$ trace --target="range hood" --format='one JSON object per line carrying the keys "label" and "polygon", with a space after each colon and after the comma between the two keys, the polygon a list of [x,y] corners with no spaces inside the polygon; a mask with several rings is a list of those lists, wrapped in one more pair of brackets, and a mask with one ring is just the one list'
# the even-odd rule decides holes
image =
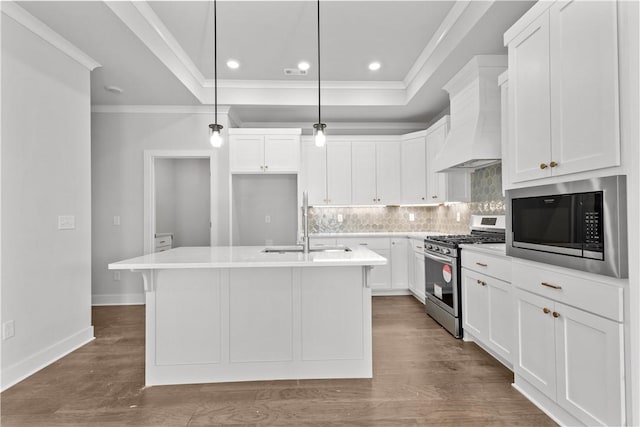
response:
{"label": "range hood", "polygon": [[436,156],[434,163],[438,172],[458,172],[471,171],[501,161],[501,116],[500,89],[498,85],[498,75],[507,69],[507,55],[480,55],[475,57],[466,65],[442,88],[450,94],[450,130],[442,150]]}

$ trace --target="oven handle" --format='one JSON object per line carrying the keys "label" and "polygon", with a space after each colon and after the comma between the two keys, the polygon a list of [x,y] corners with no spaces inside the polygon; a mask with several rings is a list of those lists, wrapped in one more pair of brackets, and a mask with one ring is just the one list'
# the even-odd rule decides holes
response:
{"label": "oven handle", "polygon": [[450,263],[451,263],[454,261],[450,258],[446,257],[442,257],[425,252],[424,255],[424,256],[434,260]]}

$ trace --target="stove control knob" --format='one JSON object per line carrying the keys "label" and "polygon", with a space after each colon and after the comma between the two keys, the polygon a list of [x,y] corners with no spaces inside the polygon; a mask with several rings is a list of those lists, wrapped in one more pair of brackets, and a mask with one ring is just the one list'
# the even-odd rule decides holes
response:
{"label": "stove control knob", "polygon": [[450,250],[445,248],[443,248],[442,251],[444,254],[449,254],[450,252]]}
{"label": "stove control knob", "polygon": [[434,248],[433,245],[429,244],[425,246],[427,247],[426,248],[431,250],[432,249]]}

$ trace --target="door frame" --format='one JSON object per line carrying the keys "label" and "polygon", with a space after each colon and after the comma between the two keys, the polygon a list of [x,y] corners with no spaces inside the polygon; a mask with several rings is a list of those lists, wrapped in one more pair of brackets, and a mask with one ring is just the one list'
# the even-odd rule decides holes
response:
{"label": "door frame", "polygon": [[149,254],[153,252],[155,245],[155,236],[156,218],[155,205],[156,201],[155,192],[155,159],[209,159],[210,169],[210,210],[209,214],[210,220],[210,245],[214,246],[217,241],[217,234],[216,236],[217,224],[213,214],[215,205],[218,195],[217,190],[214,185],[214,178],[213,173],[215,153],[211,150],[144,150],[144,255]]}

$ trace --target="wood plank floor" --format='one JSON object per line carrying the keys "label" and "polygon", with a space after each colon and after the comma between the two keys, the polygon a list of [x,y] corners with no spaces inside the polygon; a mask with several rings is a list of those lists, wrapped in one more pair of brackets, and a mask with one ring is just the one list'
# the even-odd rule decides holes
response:
{"label": "wood plank floor", "polygon": [[411,297],[375,297],[373,304],[374,379],[368,380],[308,380],[144,387],[144,306],[94,307],[93,314],[96,340],[51,365],[1,394],[1,426],[205,426],[228,425],[261,426],[291,425],[364,426],[538,426],[555,425],[550,419],[511,387],[512,373],[475,345],[456,340],[424,314],[422,305]]}

